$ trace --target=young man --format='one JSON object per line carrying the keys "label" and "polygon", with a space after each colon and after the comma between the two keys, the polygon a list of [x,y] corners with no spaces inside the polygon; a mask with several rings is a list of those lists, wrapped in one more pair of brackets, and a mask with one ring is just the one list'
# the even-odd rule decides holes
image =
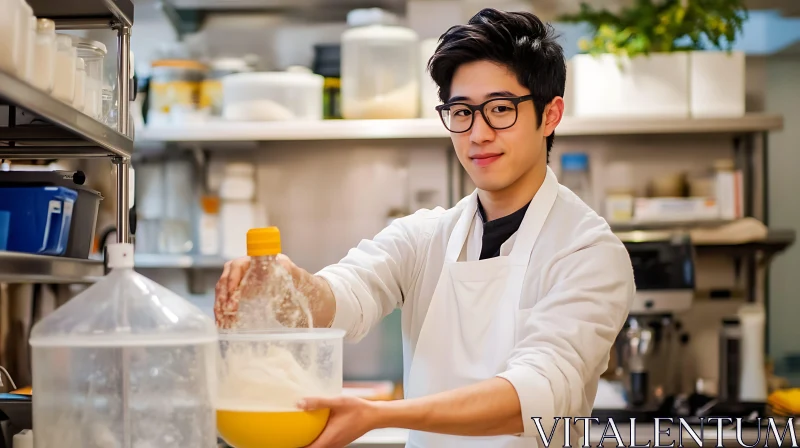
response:
{"label": "young man", "polygon": [[[451,209],[424,210],[396,221],[371,240],[363,241],[338,263],[312,275],[283,257],[282,262],[313,302],[315,325],[347,329],[348,340],[359,340],[382,318],[401,306],[404,349],[404,382],[406,399],[392,402],[370,402],[355,398],[309,398],[298,405],[303,409],[331,408],[329,423],[312,448],[343,447],[376,427],[411,428],[409,448],[534,447],[541,440],[536,418],[549,439],[555,417],[590,417],[600,374],[606,369],[610,349],[627,316],[635,290],[630,256],[604,220],[559,182],[546,164],[556,129],[563,115],[566,71],[563,53],[550,29],[534,15],[485,9],[464,25],[451,28],[444,35],[430,63],[430,73],[440,89],[442,122],[450,132],[457,156],[478,189]],[[217,290],[217,316],[222,326],[227,325],[224,309],[232,307],[228,293],[238,287],[249,260],[243,259],[227,264]],[[570,444],[578,444],[583,424],[570,425]],[[554,432],[553,446],[563,446],[564,430],[561,425]]]}

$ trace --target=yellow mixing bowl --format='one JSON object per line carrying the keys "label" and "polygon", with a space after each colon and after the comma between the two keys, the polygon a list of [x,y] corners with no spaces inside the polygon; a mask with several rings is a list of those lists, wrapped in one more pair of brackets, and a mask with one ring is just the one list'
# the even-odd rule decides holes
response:
{"label": "yellow mixing bowl", "polygon": [[258,411],[217,410],[217,426],[219,434],[227,443],[235,448],[302,448],[312,443],[322,432],[328,420],[330,411],[326,409],[311,411],[290,411],[282,412]]}

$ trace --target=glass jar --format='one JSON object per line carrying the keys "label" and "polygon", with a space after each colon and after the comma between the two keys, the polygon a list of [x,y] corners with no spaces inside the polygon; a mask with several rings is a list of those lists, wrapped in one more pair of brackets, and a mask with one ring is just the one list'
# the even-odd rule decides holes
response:
{"label": "glass jar", "polygon": [[73,45],[71,36],[58,34],[56,38],[55,69],[54,87],[52,93],[54,97],[69,104],[73,102],[75,90],[75,82],[77,59],[76,49]]}
{"label": "glass jar", "polygon": [[341,90],[342,116],[347,119],[392,119],[415,118],[419,115],[419,78],[418,69],[419,37],[412,29],[388,24],[394,21],[391,15],[378,8],[353,10],[348,15],[348,24],[352,27],[342,34],[342,71]]}
{"label": "glass jar", "polygon": [[37,88],[49,93],[54,89],[55,71],[56,37],[54,21],[47,19],[38,19],[36,23],[36,36],[34,46],[34,58],[31,83]]}
{"label": "glass jar", "polygon": [[201,85],[206,73],[206,67],[199,62],[191,60],[159,60],[152,63],[152,72],[149,98],[150,106],[147,112],[147,122],[152,125],[180,123],[199,119],[199,105]]}
{"label": "glass jar", "polygon": [[102,88],[104,79],[104,62],[107,51],[106,46],[100,42],[84,39],[73,35],[73,42],[76,48],[78,57],[84,59],[85,65],[86,81],[84,95],[84,113],[98,120],[102,118]]}

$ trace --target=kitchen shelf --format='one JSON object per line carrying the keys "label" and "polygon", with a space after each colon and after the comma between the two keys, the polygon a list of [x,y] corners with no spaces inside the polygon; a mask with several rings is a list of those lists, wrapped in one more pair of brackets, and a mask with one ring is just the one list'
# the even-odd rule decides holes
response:
{"label": "kitchen shelf", "polygon": [[111,20],[115,19],[128,26],[133,25],[134,15],[134,6],[132,0],[27,0],[37,17],[46,18],[57,21],[72,20],[84,20],[88,19]]}
{"label": "kitchen shelf", "polygon": [[[48,122],[48,124],[34,124],[11,127],[0,127],[0,142],[6,142],[6,146],[0,146],[0,158],[55,158],[120,156],[128,159],[133,151],[133,141],[115,130],[87,115],[41,91],[12,75],[0,70],[0,103],[20,107]],[[15,142],[16,146],[7,145],[7,142]]]}
{"label": "kitchen shelf", "polygon": [[14,252],[0,251],[0,282],[17,283],[93,283],[104,275],[104,267],[101,261],[52,256],[48,256]]}
{"label": "kitchen shelf", "polygon": [[[180,125],[169,125],[149,126],[138,133],[137,142],[226,142],[249,141],[303,141],[326,140],[401,139],[442,139],[451,137],[438,119],[404,119],[400,120],[332,120],[310,121],[250,122],[213,121]],[[587,118],[565,117],[555,132],[558,137],[575,136],[645,135],[719,133],[724,134],[742,134],[783,129],[783,120],[780,115],[764,114],[749,114],[738,118],[612,118]]]}
{"label": "kitchen shelf", "polygon": [[796,236],[795,230],[791,229],[770,229],[766,238],[762,240],[747,242],[736,244],[714,243],[706,243],[695,246],[699,250],[721,252],[729,253],[733,255],[744,254],[755,252],[761,252],[765,254],[769,257],[785,250],[795,242]]}
{"label": "kitchen shelf", "polygon": [[219,256],[189,255],[151,254],[142,254],[136,253],[134,257],[134,266],[137,268],[167,268],[190,269],[222,269],[226,260]]}

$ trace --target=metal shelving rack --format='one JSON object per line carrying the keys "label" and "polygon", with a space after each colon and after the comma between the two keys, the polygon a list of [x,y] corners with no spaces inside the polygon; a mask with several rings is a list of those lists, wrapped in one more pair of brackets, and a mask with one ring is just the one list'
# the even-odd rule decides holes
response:
{"label": "metal shelving rack", "polygon": [[[9,106],[8,126],[0,128],[0,159],[49,159],[107,157],[114,163],[116,178],[116,212],[117,242],[129,243],[129,170],[133,147],[133,139],[129,137],[129,103],[133,89],[130,78],[130,40],[134,8],[132,0],[27,0],[37,18],[53,19],[58,30],[112,29],[117,32],[118,59],[117,64],[117,99],[119,116],[117,129],[113,129],[65,104],[10,74],[0,71],[0,104]],[[89,283],[102,276],[104,271],[103,263],[99,261],[35,255],[0,251],[0,281],[15,283]],[[21,108],[35,115],[47,124],[16,125],[16,108]]]}

